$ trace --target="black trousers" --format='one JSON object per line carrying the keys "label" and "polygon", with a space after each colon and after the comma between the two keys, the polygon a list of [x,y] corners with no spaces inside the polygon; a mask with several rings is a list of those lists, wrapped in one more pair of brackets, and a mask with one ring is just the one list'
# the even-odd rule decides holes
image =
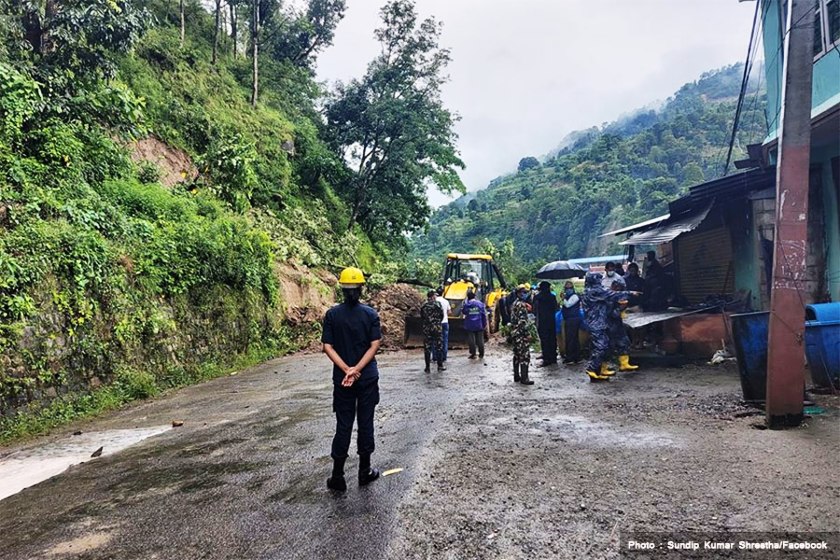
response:
{"label": "black trousers", "polygon": [[580,361],[580,351],[579,332],[581,324],[581,320],[578,316],[573,318],[564,318],[565,343],[566,361]]}
{"label": "black trousers", "polygon": [[374,410],[379,401],[379,394],[378,379],[364,381],[360,379],[350,387],[343,387],[339,385],[334,385],[333,400],[333,409],[336,415],[336,431],[332,444],[331,457],[340,459],[348,457],[354,419],[358,420],[357,446],[359,455],[368,455],[373,453],[375,448],[374,433]]}
{"label": "black trousers", "polygon": [[554,325],[547,328],[546,327],[538,328],[538,332],[543,359],[544,364],[557,363],[557,347],[556,334]]}
{"label": "black trousers", "polygon": [[469,352],[472,356],[476,355],[476,347],[478,350],[478,355],[483,358],[484,354],[484,331],[467,331],[467,336]]}

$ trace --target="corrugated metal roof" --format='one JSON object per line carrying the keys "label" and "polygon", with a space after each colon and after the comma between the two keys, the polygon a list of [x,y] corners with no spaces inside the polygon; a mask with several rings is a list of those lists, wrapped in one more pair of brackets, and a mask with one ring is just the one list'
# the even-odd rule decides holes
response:
{"label": "corrugated metal roof", "polygon": [[730,175],[691,187],[688,194],[669,203],[669,210],[672,215],[680,214],[688,210],[702,206],[704,202],[710,199],[727,200],[744,197],[751,192],[775,187],[775,167],[764,169],[756,169]]}
{"label": "corrugated metal roof", "polygon": [[596,257],[578,258],[574,259],[568,259],[568,262],[582,265],[587,264],[608,263],[606,262],[623,261],[625,257],[623,254],[621,255],[602,256]]}
{"label": "corrugated metal roof", "polygon": [[666,214],[661,216],[619,229],[602,234],[598,236],[599,238],[631,232],[645,228],[649,226],[657,225],[670,217],[670,214]]}
{"label": "corrugated metal roof", "polygon": [[664,225],[647,231],[636,234],[627,240],[620,243],[620,245],[657,245],[671,241],[681,234],[691,231],[698,227],[707,216],[711,208],[714,200],[708,202],[702,210],[688,213],[676,218],[669,219]]}

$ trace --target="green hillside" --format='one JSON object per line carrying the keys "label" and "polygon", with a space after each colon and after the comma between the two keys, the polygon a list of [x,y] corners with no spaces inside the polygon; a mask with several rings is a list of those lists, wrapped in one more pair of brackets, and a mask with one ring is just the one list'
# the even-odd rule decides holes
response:
{"label": "green hillside", "polygon": [[[542,163],[533,158],[523,158],[518,172],[495,180],[485,189],[461,198],[439,209],[433,216],[425,233],[412,238],[413,250],[417,256],[439,258],[445,251],[497,250],[510,262],[515,254],[520,262],[544,261],[598,254],[617,248],[597,244],[595,237],[611,228],[624,226],[667,212],[667,202],[683,193],[690,186],[722,175],[743,69],[740,64],[702,75],[699,80],[684,86],[658,110],[641,111],[606,126],[572,133],[561,145],[566,145]],[[734,160],[744,156],[747,143],[759,142],[765,134],[764,95],[760,93],[747,97],[735,148]],[[758,89],[751,86],[751,94]]]}
{"label": "green hillside", "polygon": [[[28,2],[0,1],[0,440],[199,379],[231,367],[298,348],[318,335],[318,306],[327,305],[335,294],[327,276],[342,266],[357,265],[381,283],[398,273],[390,252],[406,245],[401,233],[425,221],[430,212],[425,196],[427,180],[461,190],[451,116],[440,103],[439,89],[449,57],[438,45],[439,24],[418,19],[412,0],[385,2],[377,37],[389,43],[388,56],[373,58],[365,75],[328,93],[315,78],[316,55],[328,46],[345,12],[345,0],[233,0],[214,4],[192,0],[58,0]],[[360,165],[353,166],[352,155],[361,138],[374,140]],[[30,429],[14,418],[28,408],[40,420]],[[307,308],[287,318],[290,297]],[[432,126],[439,132],[435,138],[416,133]],[[391,203],[386,209],[380,202],[385,191]]]}

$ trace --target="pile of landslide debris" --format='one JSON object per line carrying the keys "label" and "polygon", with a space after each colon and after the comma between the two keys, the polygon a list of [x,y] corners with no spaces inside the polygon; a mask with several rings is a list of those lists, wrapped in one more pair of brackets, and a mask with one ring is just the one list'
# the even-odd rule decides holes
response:
{"label": "pile of landslide debris", "polygon": [[382,349],[398,349],[403,347],[403,343],[405,324],[405,316],[410,315],[419,315],[419,309],[424,300],[418,289],[407,284],[394,284],[384,288],[373,295],[367,303],[379,312],[383,337],[382,342]]}

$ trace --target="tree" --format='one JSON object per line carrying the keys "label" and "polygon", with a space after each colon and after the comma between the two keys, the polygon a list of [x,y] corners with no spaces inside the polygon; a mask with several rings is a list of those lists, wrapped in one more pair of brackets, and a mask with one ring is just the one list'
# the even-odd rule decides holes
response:
{"label": "tree", "polygon": [[539,161],[535,157],[529,156],[530,157],[525,157],[520,160],[518,166],[518,171],[521,172],[526,171],[526,170],[539,167],[540,165]]}
{"label": "tree", "polygon": [[185,41],[185,0],[179,0],[179,7],[180,29],[180,47],[183,48]]}
{"label": "tree", "polygon": [[413,0],[391,0],[380,12],[384,24],[374,33],[381,46],[381,53],[369,64],[365,77],[338,86],[334,99],[327,106],[326,113],[332,144],[352,169],[351,179],[340,186],[340,192],[351,207],[350,227],[359,224],[366,233],[380,239],[389,239],[422,226],[430,214],[426,193],[427,184],[435,184],[443,193],[466,192],[456,170],[464,167],[455,146],[457,137],[453,129],[456,117],[443,106],[440,96],[441,85],[446,81],[444,71],[450,60],[449,50],[438,47],[441,25],[432,18],[419,22]]}
{"label": "tree", "polygon": [[260,31],[260,12],[261,4],[260,0],[252,0],[251,27],[252,68],[252,83],[251,106],[256,107],[258,98],[259,88],[259,53]]}
{"label": "tree", "polygon": [[215,65],[217,61],[218,47],[219,42],[221,11],[221,0],[215,0],[215,7],[214,14],[215,18],[214,23],[214,31],[212,55],[212,64]]}
{"label": "tree", "polygon": [[287,60],[298,66],[311,67],[313,62],[313,56],[325,48],[332,44],[336,27],[343,18],[346,10],[346,0],[308,0],[306,11],[298,12],[292,9],[287,11],[282,18],[278,18],[277,29],[273,35],[271,48],[274,58],[278,60]]}
{"label": "tree", "polygon": [[50,91],[62,94],[55,96],[54,102],[63,104],[72,103],[74,94],[90,82],[112,77],[116,70],[116,61],[119,56],[128,52],[145,30],[150,18],[145,10],[137,8],[134,2],[111,0],[48,0],[44,2],[10,2],[4,12],[20,23],[20,38],[28,45],[38,82],[49,85]]}
{"label": "tree", "polygon": [[228,5],[230,13],[232,48],[232,54],[234,59],[236,59],[238,55],[237,46],[238,48],[238,17],[237,8],[239,4],[239,0],[228,0]]}

